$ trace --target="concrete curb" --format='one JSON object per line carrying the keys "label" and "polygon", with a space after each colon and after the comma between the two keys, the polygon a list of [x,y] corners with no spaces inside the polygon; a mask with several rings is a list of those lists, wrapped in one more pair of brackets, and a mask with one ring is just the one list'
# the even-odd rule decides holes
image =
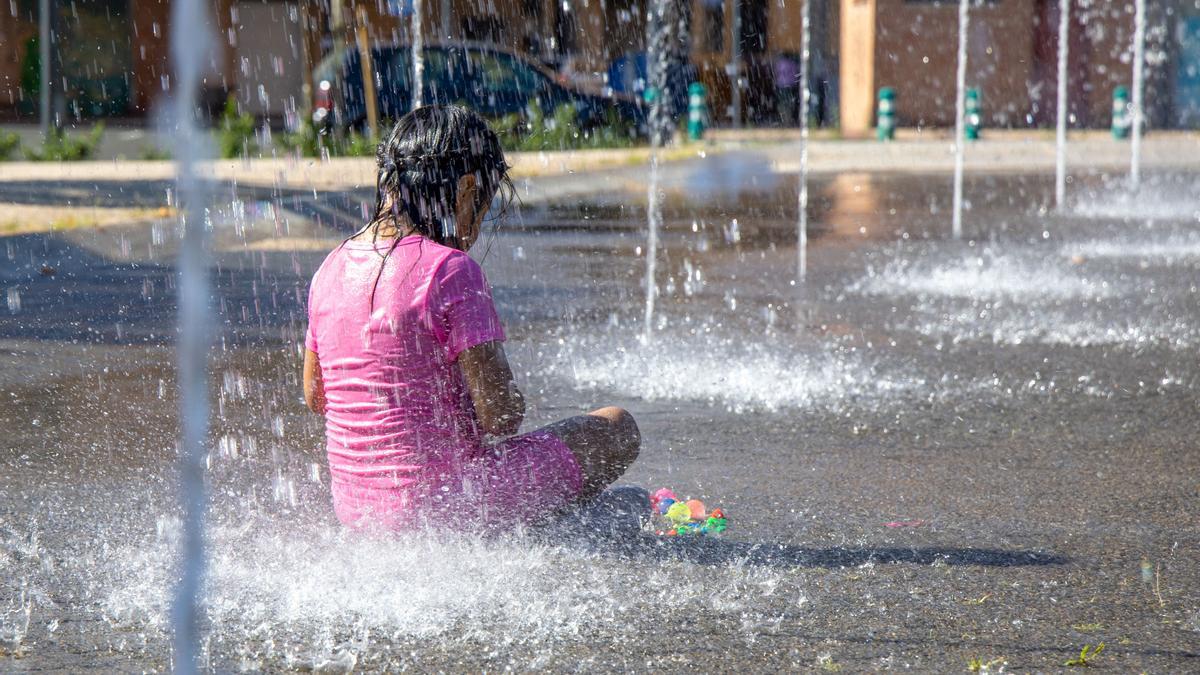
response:
{"label": "concrete curb", "polygon": [[[282,157],[278,158],[214,160],[201,163],[199,173],[219,181],[267,187],[308,188],[322,190],[372,188],[376,182],[376,165],[373,157],[327,159]],[[0,182],[35,181],[94,181],[99,182],[170,181],[175,179],[175,162],[156,160],[109,160],[59,163],[47,162],[0,162]],[[550,152],[514,152],[506,154],[515,178],[563,175],[643,164],[649,162],[650,148],[640,147],[625,149],[608,149]],[[684,146],[664,149],[661,156],[665,162],[691,158],[716,149],[700,146]]]}

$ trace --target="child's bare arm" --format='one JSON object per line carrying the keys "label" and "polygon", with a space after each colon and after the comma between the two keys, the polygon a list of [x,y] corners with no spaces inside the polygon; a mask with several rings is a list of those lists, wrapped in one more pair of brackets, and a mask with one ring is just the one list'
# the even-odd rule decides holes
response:
{"label": "child's bare arm", "polygon": [[303,370],[303,385],[305,402],[311,411],[317,414],[324,415],[326,402],[318,355],[311,350],[306,349]]}
{"label": "child's bare arm", "polygon": [[488,342],[465,350],[458,356],[458,362],[468,386],[479,423],[487,433],[494,435],[509,435],[515,433],[523,420],[525,409],[524,397],[516,385],[502,345],[498,342]]}

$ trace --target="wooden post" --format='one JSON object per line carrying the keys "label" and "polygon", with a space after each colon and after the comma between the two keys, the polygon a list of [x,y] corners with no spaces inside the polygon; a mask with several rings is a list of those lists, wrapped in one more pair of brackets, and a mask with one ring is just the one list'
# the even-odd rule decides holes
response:
{"label": "wooden post", "polygon": [[364,7],[358,6],[357,11],[357,23],[356,32],[364,89],[364,100],[366,111],[369,138],[377,138],[379,124],[375,83],[371,50],[367,29],[367,14]]}
{"label": "wooden post", "polygon": [[300,33],[300,40],[302,51],[302,100],[297,107],[300,118],[297,123],[302,126],[312,122],[312,108],[314,87],[313,74],[313,69],[315,65],[309,36],[313,35],[315,31],[315,22],[309,7],[309,3],[300,3],[299,9]]}
{"label": "wooden post", "polygon": [[877,96],[875,70],[876,22],[876,0],[841,0],[839,69],[840,75],[840,121],[842,134],[851,137],[866,137],[874,124],[875,101]]}

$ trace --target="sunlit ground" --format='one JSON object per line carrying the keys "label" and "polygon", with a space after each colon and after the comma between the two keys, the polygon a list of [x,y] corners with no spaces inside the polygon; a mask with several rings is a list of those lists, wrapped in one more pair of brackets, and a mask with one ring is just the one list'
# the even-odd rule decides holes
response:
{"label": "sunlit ground", "polygon": [[[502,538],[351,535],[339,529],[329,511],[320,422],[304,410],[297,384],[304,289],[323,252],[357,216],[362,194],[242,192],[214,208],[216,311],[221,328],[213,360],[213,422],[205,658],[211,670],[557,669],[962,670],[973,659],[1037,671],[1057,669],[1085,645],[1106,644],[1098,663],[1122,671],[1181,672],[1200,658],[1200,570],[1196,568],[1200,375],[1194,353],[1200,337],[1200,226],[1193,174],[1154,175],[1135,200],[1115,181],[1079,180],[1064,214],[1045,207],[1052,182],[1044,176],[981,176],[968,181],[967,239],[948,239],[949,183],[944,176],[845,175],[815,178],[809,277],[795,279],[795,176],[773,173],[752,157],[678,166],[666,174],[666,229],[656,315],[647,337],[643,320],[644,194],[605,191],[559,204],[529,203],[502,227],[483,260],[510,335],[509,355],[532,404],[530,426],[604,403],[627,406],[639,419],[646,445],[627,480],[652,488],[664,485],[724,507],[732,519],[726,538],[692,543],[525,532]],[[6,431],[0,463],[0,663],[4,670],[169,669],[169,605],[179,524],[174,493],[173,256],[178,232],[158,224],[9,237],[1,242],[0,421]]]}

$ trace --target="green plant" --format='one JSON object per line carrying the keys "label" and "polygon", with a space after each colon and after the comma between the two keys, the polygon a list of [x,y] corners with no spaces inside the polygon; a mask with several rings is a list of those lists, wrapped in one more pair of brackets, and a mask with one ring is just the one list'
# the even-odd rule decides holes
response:
{"label": "green plant", "polygon": [[573,104],[565,103],[557,107],[548,118],[537,101],[532,99],[527,105],[524,115],[513,113],[491,121],[490,125],[497,134],[504,149],[515,151],[546,151],[588,148],[605,148],[628,147],[634,144],[635,138],[632,125],[621,119],[615,109],[607,111],[604,122],[588,129],[583,129],[578,120],[578,113]]}
{"label": "green plant", "polygon": [[1064,666],[1075,667],[1086,667],[1094,665],[1094,660],[1105,650],[1105,644],[1102,642],[1093,648],[1091,645],[1086,645],[1082,648],[1079,656],[1064,662]]}
{"label": "green plant", "polygon": [[35,35],[27,40],[25,52],[21,67],[21,87],[28,100],[35,101],[40,94],[41,64],[39,40]]}
{"label": "green plant", "polygon": [[251,156],[257,149],[257,144],[255,138],[255,120],[253,116],[247,113],[240,112],[235,98],[231,96],[227,99],[225,107],[219,121],[219,138],[218,142],[221,155],[225,159]]}
{"label": "green plant", "polygon": [[1002,666],[1007,663],[1005,658],[999,657],[988,661],[984,661],[979,658],[973,658],[968,661],[968,671],[976,673],[988,673],[993,667]]}
{"label": "green plant", "polygon": [[6,161],[12,157],[20,147],[20,139],[17,134],[8,132],[0,131],[0,161]]}
{"label": "green plant", "polygon": [[842,670],[842,665],[834,661],[831,655],[827,653],[821,654],[817,657],[817,665],[823,670],[827,672],[838,672]]}
{"label": "green plant", "polygon": [[601,148],[618,148],[634,146],[637,141],[635,127],[630,121],[623,119],[615,109],[610,109],[606,112],[604,124],[589,130],[584,133],[591,147]]}
{"label": "green plant", "polygon": [[278,136],[278,144],[289,153],[307,157],[316,157],[320,155],[320,140],[314,127],[309,123],[303,123],[296,131],[287,132]]}
{"label": "green plant", "polygon": [[53,128],[44,140],[41,149],[25,148],[24,153],[26,158],[32,161],[78,161],[92,158],[105,130],[104,123],[97,123],[86,135],[70,135],[64,130],[60,128]]}
{"label": "green plant", "polygon": [[375,155],[378,142],[366,135],[351,130],[347,135],[340,143],[336,145],[337,155],[349,157],[370,157]]}
{"label": "green plant", "polygon": [[311,124],[305,123],[295,131],[278,136],[280,146],[288,152],[309,157],[320,157],[324,152],[333,157],[373,157],[376,151],[377,141],[352,129],[341,136],[330,134],[319,134]]}
{"label": "green plant", "polygon": [[159,161],[172,159],[171,152],[156,145],[150,145],[142,148],[138,159],[149,161]]}

